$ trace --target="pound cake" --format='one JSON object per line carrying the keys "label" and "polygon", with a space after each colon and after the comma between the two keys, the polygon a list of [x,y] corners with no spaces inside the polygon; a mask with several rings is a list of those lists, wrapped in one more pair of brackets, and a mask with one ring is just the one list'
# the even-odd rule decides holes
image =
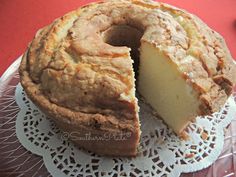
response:
{"label": "pound cake", "polygon": [[211,29],[197,17],[185,11],[163,3],[141,0],[111,0],[89,4],[65,15],[38,31],[24,55],[19,69],[22,86],[30,99],[64,131],[68,132],[72,141],[80,147],[102,155],[123,156],[136,156],[141,133],[140,129],[138,101],[134,93],[138,91],[145,100],[177,135],[181,136],[186,126],[198,115],[207,115],[219,110],[224,104],[231,93],[236,80],[235,76],[236,70],[233,60],[223,38],[217,33]]}

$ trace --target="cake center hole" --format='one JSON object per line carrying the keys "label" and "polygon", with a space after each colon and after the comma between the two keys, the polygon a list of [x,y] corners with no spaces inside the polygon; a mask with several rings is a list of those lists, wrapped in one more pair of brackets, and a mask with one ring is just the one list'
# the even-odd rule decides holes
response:
{"label": "cake center hole", "polygon": [[130,53],[131,57],[134,61],[133,65],[136,81],[138,76],[139,60],[139,54],[140,40],[143,35],[143,32],[140,30],[134,27],[127,25],[114,25],[110,27],[110,28],[103,32],[103,36],[104,42],[105,42],[113,46],[126,46],[132,49]]}

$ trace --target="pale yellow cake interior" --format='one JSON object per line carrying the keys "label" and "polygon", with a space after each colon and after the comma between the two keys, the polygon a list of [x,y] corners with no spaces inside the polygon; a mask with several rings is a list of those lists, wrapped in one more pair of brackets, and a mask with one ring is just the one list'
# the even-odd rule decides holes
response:
{"label": "pale yellow cake interior", "polygon": [[[142,34],[140,31],[134,28],[120,25],[110,27],[104,34],[104,41],[114,46],[126,46],[131,48],[131,57],[134,61],[134,69],[137,81],[136,89],[146,101],[157,113],[177,134],[181,133],[190,120],[199,115],[199,103],[196,91],[191,87],[181,75],[181,72],[178,71],[178,67],[166,56],[157,48],[151,44],[141,40]],[[135,97],[135,93],[130,91],[129,95],[121,95],[121,99],[130,99]]]}
{"label": "pale yellow cake interior", "polygon": [[169,126],[177,133],[181,132],[181,131],[188,122],[190,120],[197,115],[197,111],[199,110],[199,105],[197,95],[193,89],[187,84],[185,79],[181,77],[180,73],[178,71],[176,66],[164,55],[155,47],[147,43],[143,43],[141,46],[140,59],[138,90],[145,99],[156,111]]}

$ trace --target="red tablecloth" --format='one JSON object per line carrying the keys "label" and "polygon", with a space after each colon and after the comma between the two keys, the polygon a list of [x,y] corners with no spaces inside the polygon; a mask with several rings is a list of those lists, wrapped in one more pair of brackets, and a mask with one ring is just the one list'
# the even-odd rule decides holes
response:
{"label": "red tablecloth", "polygon": [[[50,23],[54,19],[82,5],[95,0],[0,0],[0,71],[0,76],[15,59],[22,54],[38,29]],[[187,10],[197,15],[207,23],[211,27],[224,36],[234,58],[236,58],[236,0],[172,0],[161,0],[165,2]]]}

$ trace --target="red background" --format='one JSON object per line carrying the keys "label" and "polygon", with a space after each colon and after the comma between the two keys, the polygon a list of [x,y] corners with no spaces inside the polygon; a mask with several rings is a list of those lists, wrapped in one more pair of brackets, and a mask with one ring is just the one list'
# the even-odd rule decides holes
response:
{"label": "red background", "polygon": [[[0,76],[14,60],[22,54],[38,29],[48,24],[58,17],[78,7],[94,0],[0,0]],[[165,2],[187,10],[197,15],[211,27],[222,35],[223,35],[234,58],[236,58],[236,0],[172,0],[161,0]]]}

